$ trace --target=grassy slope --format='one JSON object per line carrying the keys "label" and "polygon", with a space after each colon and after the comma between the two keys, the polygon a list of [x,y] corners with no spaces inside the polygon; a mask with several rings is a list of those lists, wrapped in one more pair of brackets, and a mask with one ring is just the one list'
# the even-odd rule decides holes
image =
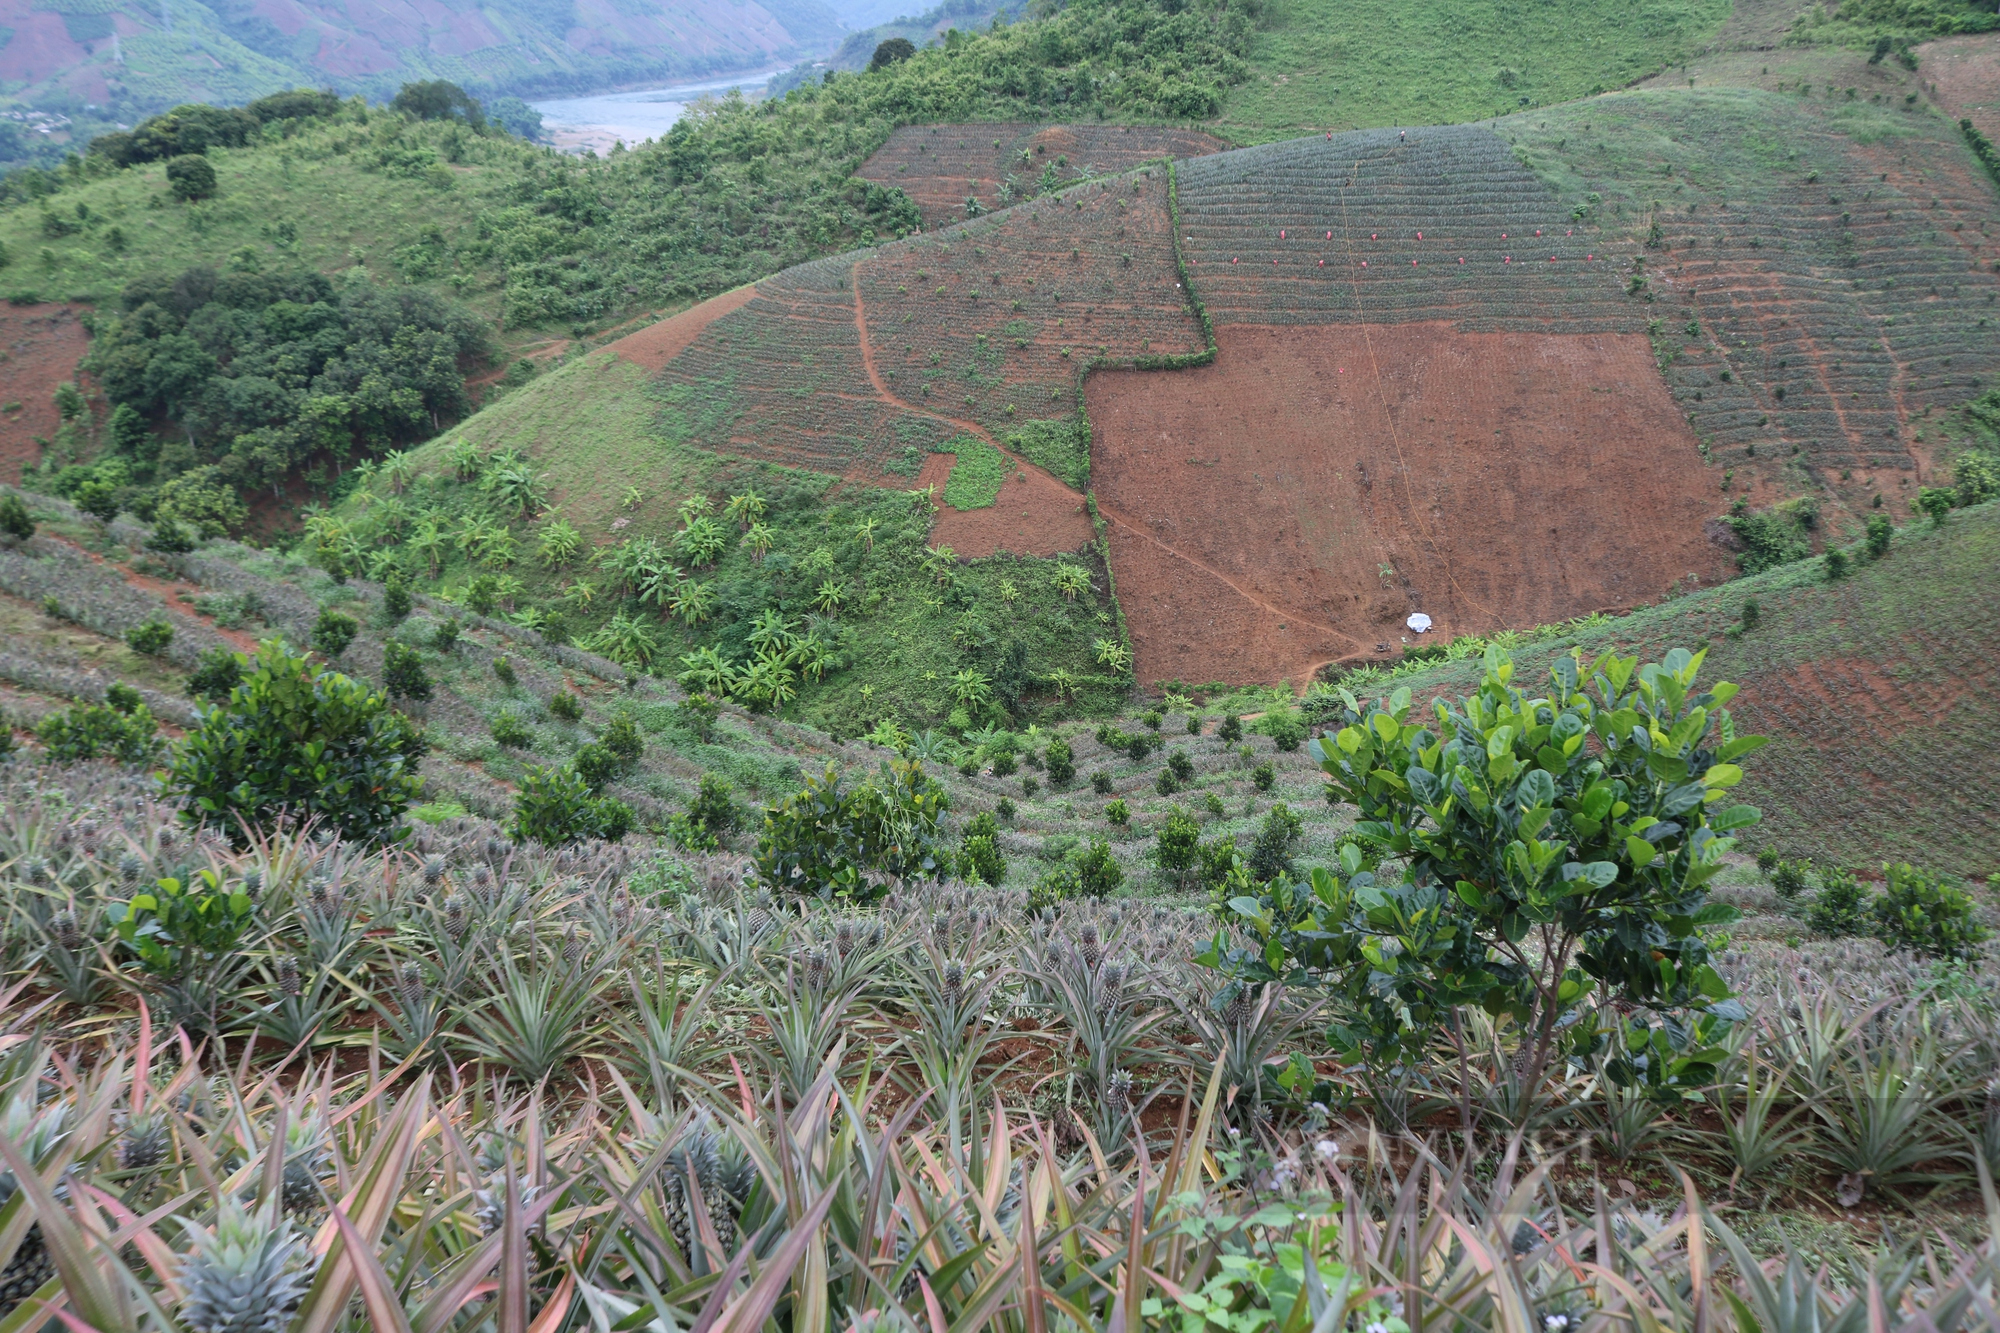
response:
{"label": "grassy slope", "polygon": [[[1994,663],[2000,652],[2000,603],[1991,573],[2000,566],[2000,503],[1954,513],[1944,530],[1905,528],[1883,562],[1862,565],[1844,582],[1827,583],[1819,561],[1790,565],[1515,650],[1519,680],[1538,683],[1555,655],[1579,647],[1587,658],[1611,649],[1653,661],[1675,646],[1710,650],[1703,679],[1738,681],[1743,691],[1734,707],[1742,730],[1775,738],[1747,764],[1746,794],[1766,811],[1766,823],[1747,840],[1830,863],[1863,865],[1886,857],[1918,861],[1980,876],[2000,871],[2000,773],[1986,740],[2000,724],[2000,696]],[[1478,663],[1468,660],[1401,677],[1417,694],[1461,696],[1476,685]],[[1755,598],[1762,613],[1757,629],[1731,636],[1746,601]]]}
{"label": "grassy slope", "polygon": [[1610,5],[1584,0],[1518,5],[1502,0],[1474,0],[1454,6],[1413,5],[1394,0],[1282,0],[1272,6],[1252,46],[1250,79],[1232,91],[1216,130],[1242,143],[1264,142],[1315,129],[1351,129],[1385,125],[1458,123],[1557,102],[1628,84],[1686,56],[1713,36],[1731,14],[1729,0],[1648,0],[1640,4]]}
{"label": "grassy slope", "polygon": [[[13,260],[0,274],[5,290],[114,306],[119,292],[130,279],[205,264],[220,267],[246,246],[266,268],[290,262],[329,273],[363,263],[379,281],[401,282],[394,253],[437,225],[453,247],[473,239],[477,214],[504,205],[522,159],[540,152],[517,140],[473,140],[448,190],[369,167],[369,131],[341,124],[307,131],[288,143],[210,152],[220,182],[217,198],[193,205],[176,202],[165,187],[164,164],[155,163],[75,185],[47,202],[52,209],[72,216],[80,203],[92,216],[81,233],[56,239],[44,236],[40,208],[24,205],[0,212],[0,243]],[[483,264],[461,263],[420,284],[496,318],[504,270],[496,258]],[[407,144],[438,145],[445,132],[437,125],[414,125],[401,132]],[[296,230],[296,241],[280,245],[278,227],[287,222]],[[115,252],[108,234],[115,226],[126,238],[123,253]]]}

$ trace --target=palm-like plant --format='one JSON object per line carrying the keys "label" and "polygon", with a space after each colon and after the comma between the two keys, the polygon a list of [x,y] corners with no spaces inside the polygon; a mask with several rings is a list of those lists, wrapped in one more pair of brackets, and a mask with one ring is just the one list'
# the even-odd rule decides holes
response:
{"label": "palm-like plant", "polygon": [[587,580],[576,579],[563,589],[562,596],[565,603],[580,609],[587,609],[593,602],[597,592],[596,585]]}
{"label": "palm-like plant", "polygon": [[712,513],[714,509],[713,501],[705,493],[689,493],[676,508],[679,518],[684,526],[697,519]]}
{"label": "palm-like plant", "polygon": [[733,693],[738,674],[736,668],[713,647],[703,647],[681,657],[682,671],[676,679],[685,688],[717,696]]}
{"label": "palm-like plant", "polygon": [[856,524],[855,533],[863,541],[865,552],[872,553],[873,537],[876,530],[879,525],[876,519],[869,517],[861,520]]}
{"label": "palm-like plant", "polygon": [[847,595],[845,585],[836,580],[828,579],[821,583],[814,595],[813,604],[818,610],[830,614],[836,614],[845,601]]}
{"label": "palm-like plant", "polygon": [[692,626],[702,623],[707,619],[720,596],[712,584],[684,580],[675,586],[669,605],[670,611],[686,625]]}
{"label": "palm-like plant", "polygon": [[585,641],[584,646],[627,667],[649,668],[660,651],[660,644],[652,629],[644,623],[619,611],[595,634]]}
{"label": "palm-like plant", "polygon": [[748,530],[762,518],[767,510],[766,501],[751,487],[742,493],[729,496],[724,511],[724,516],[744,529]]}
{"label": "palm-like plant", "polygon": [[1130,663],[1130,651],[1116,640],[1105,638],[1100,638],[1094,641],[1094,655],[1097,662],[1115,672],[1123,672]]}
{"label": "palm-like plant", "polygon": [[802,674],[816,681],[823,679],[825,672],[833,666],[833,654],[828,645],[815,634],[808,634],[795,639],[789,656]]}
{"label": "palm-like plant", "polygon": [[414,463],[407,451],[395,450],[385,455],[382,461],[382,474],[391,493],[399,495],[407,488],[414,474]]}
{"label": "palm-like plant", "polygon": [[775,532],[770,526],[761,522],[751,523],[741,539],[741,544],[752,552],[753,561],[761,563],[763,557],[775,543]]}
{"label": "palm-like plant", "polygon": [[1058,668],[1049,673],[1047,681],[1060,700],[1074,695],[1078,683],[1075,673],[1066,668]]}
{"label": "palm-like plant", "polygon": [[482,482],[483,488],[504,511],[510,511],[518,518],[525,517],[542,504],[544,474],[536,472],[522,460],[509,456],[488,470]]}
{"label": "palm-like plant", "polygon": [[523,971],[511,955],[503,955],[489,978],[490,994],[467,1009],[458,1045],[469,1055],[497,1066],[532,1086],[542,1083],[551,1073],[593,1050],[603,1032],[600,1000],[604,979],[591,969],[549,964]]}
{"label": "palm-like plant", "polygon": [[991,696],[991,679],[974,667],[965,667],[953,674],[949,687],[953,697],[959,704],[968,708],[974,708],[984,703]]}
{"label": "palm-like plant", "polygon": [[544,567],[550,569],[563,568],[573,562],[582,546],[582,535],[564,519],[558,518],[543,525],[538,538],[538,555]]}
{"label": "palm-like plant", "polygon": [[713,563],[727,545],[721,526],[711,517],[699,517],[692,520],[674,536],[674,549],[680,556],[696,566],[706,566]]}
{"label": "palm-like plant", "polygon": [[437,517],[426,517],[417,527],[410,539],[410,546],[426,559],[431,577],[434,581],[439,575],[443,558],[452,543]]}
{"label": "palm-like plant", "polygon": [[470,440],[462,437],[453,444],[450,457],[453,473],[460,482],[467,482],[477,479],[487,463],[487,459]]}
{"label": "palm-like plant", "polygon": [[753,622],[746,640],[753,651],[760,653],[770,652],[781,653],[788,647],[792,638],[792,627],[777,609],[767,607]]}
{"label": "palm-like plant", "polygon": [[1054,575],[1054,584],[1066,599],[1073,602],[1082,594],[1091,589],[1091,581],[1088,571],[1077,565],[1066,563],[1059,565]]}

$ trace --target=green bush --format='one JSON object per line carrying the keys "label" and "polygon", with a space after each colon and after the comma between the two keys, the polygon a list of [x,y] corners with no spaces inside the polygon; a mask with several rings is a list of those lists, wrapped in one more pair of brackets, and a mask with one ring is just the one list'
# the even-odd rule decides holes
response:
{"label": "green bush", "polygon": [[1194,769],[1192,761],[1184,751],[1175,750],[1168,756],[1167,767],[1177,782],[1185,785],[1194,779]]}
{"label": "green bush", "polygon": [[1094,792],[1099,795],[1107,795],[1111,793],[1114,785],[1112,777],[1108,771],[1098,770],[1092,774],[1091,785]]}
{"label": "green bush", "polygon": [[510,711],[503,711],[491,721],[491,734],[494,741],[503,747],[526,748],[532,744],[533,737],[526,725]]}
{"label": "green bush", "polygon": [[726,845],[729,835],[742,824],[743,815],[733,799],[733,785],[726,779],[712,772],[702,775],[696,795],[685,811],[674,814],[669,821],[669,836],[676,846],[693,851],[715,851]]}
{"label": "green bush", "polygon": [[433,687],[418,650],[397,641],[390,641],[385,645],[383,677],[384,687],[391,698],[425,701],[432,697]]}
{"label": "green bush", "polygon": [[72,497],[72,501],[80,511],[104,524],[108,524],[116,517],[119,510],[116,487],[107,481],[93,478],[78,487]]}
{"label": "green bush", "polygon": [[706,742],[711,741],[720,710],[720,703],[714,696],[701,692],[689,693],[676,707],[675,712],[678,723],[699,740]]}
{"label": "green bush", "polygon": [[620,772],[630,772],[643,757],[645,745],[635,720],[628,712],[622,711],[608,723],[598,742],[617,760]]}
{"label": "green bush", "polygon": [[1872,905],[1877,936],[1892,949],[1907,950],[1926,957],[1968,958],[1990,934],[1977,918],[1975,904],[1968,894],[1939,874],[1901,863],[1884,865],[1886,887]]}
{"label": "green bush", "polygon": [[1151,751],[1153,743],[1152,738],[1143,733],[1130,736],[1127,746],[1128,754],[1133,762],[1143,762]]}
{"label": "green bush", "polygon": [[413,607],[413,597],[401,572],[392,570],[385,581],[383,596],[383,607],[386,617],[392,624],[399,623],[409,615]]}
{"label": "green bush", "polygon": [[146,543],[146,550],[163,554],[186,554],[195,548],[197,535],[173,518],[162,518],[157,521]]}
{"label": "green bush", "polygon": [[1130,816],[1129,807],[1123,799],[1115,799],[1106,804],[1104,816],[1108,822],[1121,827],[1129,823]]}
{"label": "green bush", "polygon": [[309,638],[312,648],[330,660],[341,656],[359,632],[358,622],[351,616],[330,608],[322,609]]}
{"label": "green bush", "polygon": [[1171,770],[1163,769],[1156,776],[1154,787],[1157,794],[1163,797],[1171,796],[1177,793],[1181,787]]}
{"label": "green bush", "polygon": [[64,762],[108,758],[131,764],[146,763],[156,755],[160,746],[155,719],[142,704],[128,713],[106,705],[79,703],[68,710],[46,716],[35,730],[49,760]]}
{"label": "green bush", "polygon": [[163,654],[171,644],[175,634],[174,626],[163,618],[155,617],[129,630],[125,636],[126,643],[134,651],[147,656],[157,656]]}
{"label": "green bush", "polygon": [[1270,737],[1279,752],[1296,752],[1307,737],[1308,729],[1296,710],[1288,708],[1273,709],[1257,722],[1257,730]]}
{"label": "green bush", "polygon": [[1866,550],[1871,559],[1879,560],[1887,554],[1891,545],[1894,529],[1889,517],[1879,514],[1873,514],[1868,517],[1866,525]]}
{"label": "green bush", "polygon": [[495,657],[491,665],[494,676],[505,686],[511,689],[517,685],[517,675],[511,662],[505,655]]}
{"label": "green bush", "polygon": [[550,698],[547,706],[551,715],[562,721],[573,724],[581,721],[582,711],[580,703],[576,696],[566,690],[558,689]]}
{"label": "green bush", "polygon": [[1813,871],[1813,864],[1809,859],[1797,860],[1777,859],[1767,872],[1774,889],[1780,897],[1789,901],[1798,897],[1806,889],[1808,877]]}
{"label": "green bush", "polygon": [[1031,775],[1022,777],[1022,788],[1024,799],[1033,800],[1040,794],[1040,781]]}
{"label": "green bush", "polygon": [[1077,869],[1079,892],[1085,897],[1100,899],[1107,897],[1122,885],[1124,876],[1107,842],[1102,839],[1093,839],[1089,846],[1073,853],[1071,859]]}
{"label": "green bush", "polygon": [[1256,766],[1252,773],[1252,781],[1255,788],[1261,792],[1268,792],[1272,790],[1275,784],[1275,767],[1269,762],[1265,762]]}
{"label": "green bush", "polygon": [[1186,731],[1189,736],[1198,736],[1202,734],[1203,726],[1200,716],[1190,713],[1186,719]]}
{"label": "green bush", "polygon": [[1068,742],[1059,736],[1051,740],[1046,748],[1044,759],[1046,771],[1052,788],[1059,790],[1068,786],[1076,778],[1073,751]]}
{"label": "green bush", "polygon": [[1153,858],[1161,871],[1183,887],[1199,865],[1200,825],[1186,812],[1177,808],[1171,811],[1156,836]]}
{"label": "green bush", "polygon": [[601,793],[605,785],[618,774],[621,766],[617,756],[600,742],[590,742],[579,747],[572,758],[571,765],[578,775],[583,778],[593,794]]}
{"label": "green bush", "polygon": [[36,530],[36,524],[19,495],[10,493],[0,497],[0,533],[19,541],[24,541],[32,537]]}
{"label": "green bush", "polygon": [[632,809],[615,798],[595,796],[584,777],[569,765],[559,767],[530,765],[522,775],[510,828],[511,835],[518,840],[558,846],[593,838],[616,842],[622,839],[634,823]]}
{"label": "green bush", "polygon": [[202,154],[184,154],[168,159],[165,169],[166,180],[174,196],[185,203],[213,197],[217,189],[217,177],[213,165]]}
{"label": "green bush", "polygon": [[957,875],[962,880],[998,886],[1004,881],[1007,864],[998,847],[998,823],[990,813],[981,813],[970,822],[962,837],[957,863]]}
{"label": "green bush", "polygon": [[226,700],[202,714],[201,723],[175,747],[164,790],[190,803],[189,819],[215,825],[241,845],[255,829],[268,831],[280,822],[317,821],[354,840],[396,840],[406,832],[401,819],[422,790],[416,767],[428,747],[423,733],[365,684],[330,669],[315,669],[307,658],[270,639],[246,663],[247,673]]}
{"label": "green bush", "polygon": [[455,652],[462,630],[460,622],[453,616],[436,625],[432,633],[431,646],[434,650],[442,654],[449,654]]}
{"label": "green bush", "polygon": [[937,825],[948,804],[945,791],[925,774],[920,761],[899,759],[884,762],[877,776],[849,785],[831,761],[820,778],[808,778],[804,788],[767,811],[754,859],[758,875],[765,884],[787,896],[872,902],[887,891],[880,878],[937,879],[948,870],[949,852],[938,845]]}
{"label": "green bush", "polygon": [[1248,866],[1251,876],[1260,884],[1295,874],[1291,854],[1303,834],[1303,821],[1283,801],[1273,805],[1261,824],[1250,854]]}
{"label": "green bush", "polygon": [[1808,927],[1818,933],[1839,937],[1866,934],[1869,925],[1868,891],[1851,871],[1829,867],[1819,872],[1820,887],[1807,918]]}
{"label": "green bush", "polygon": [[1826,550],[1823,556],[1823,565],[1825,576],[1828,581],[1839,581],[1845,579],[1849,571],[1849,558],[1844,550],[1836,547]]}
{"label": "green bush", "polygon": [[1233,713],[1225,716],[1219,726],[1217,732],[1218,738],[1227,744],[1234,744],[1240,741],[1244,733],[1240,717]]}
{"label": "green bush", "polygon": [[1149,710],[1141,719],[1144,725],[1148,730],[1156,733],[1160,732],[1163,724],[1163,715],[1157,710]]}
{"label": "green bush", "polygon": [[1017,757],[1012,751],[1002,750],[993,754],[990,761],[992,774],[997,777],[1005,777],[1013,775],[1017,770]]}
{"label": "green bush", "polygon": [[230,694],[241,681],[245,658],[224,646],[206,650],[187,683],[185,692],[192,697],[219,704],[227,700]]}
{"label": "green bush", "polygon": [[113,681],[106,689],[105,701],[106,705],[123,714],[130,716],[139,708],[143,706],[143,700],[138,690],[122,682]]}

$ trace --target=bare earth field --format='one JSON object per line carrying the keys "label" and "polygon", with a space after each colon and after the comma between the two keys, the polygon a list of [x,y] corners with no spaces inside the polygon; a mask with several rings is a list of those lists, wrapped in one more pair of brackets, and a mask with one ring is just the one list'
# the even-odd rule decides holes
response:
{"label": "bare earth field", "polygon": [[79,307],[51,304],[0,307],[0,481],[18,483],[24,467],[38,462],[42,453],[34,437],[52,438],[59,423],[52,396],[58,384],[74,378],[77,364],[87,348],[87,337],[77,317]]}
{"label": "bare earth field", "polygon": [[1139,680],[1302,680],[1327,660],[1392,654],[1408,636],[1404,618],[1422,610],[1446,636],[1530,625],[1656,599],[1682,579],[1707,584],[1728,575],[1726,556],[1702,537],[1703,521],[1716,510],[1715,484],[1640,335],[1465,333],[1442,321],[1386,326],[1223,326],[1214,365],[1177,373],[1113,372],[1086,382],[1096,495],[1106,518]]}
{"label": "bare earth field", "polygon": [[1937,105],[1955,119],[1969,119],[1990,138],[2000,139],[2000,32],[1949,38],[1924,44],[1918,48],[1919,69]]}

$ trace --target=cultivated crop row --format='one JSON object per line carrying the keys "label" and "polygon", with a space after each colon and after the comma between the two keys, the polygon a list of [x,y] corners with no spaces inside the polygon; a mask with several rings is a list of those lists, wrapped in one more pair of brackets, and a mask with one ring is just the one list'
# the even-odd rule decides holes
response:
{"label": "cultivated crop row", "polygon": [[1401,131],[1373,130],[1299,140],[1190,161],[1179,167],[1182,240],[1192,281],[1215,324],[1452,321],[1468,331],[1631,332],[1642,322],[1620,293],[1619,267],[1598,236],[1575,220],[1489,129],[1461,126]]}
{"label": "cultivated crop row", "polygon": [[1074,414],[1078,376],[1091,364],[1199,353],[1205,342],[1175,268],[1165,171],[1156,167],[1086,184],[979,221],[877,250],[856,267],[874,362],[889,392],[918,408],[973,421],[999,436],[1029,420],[1055,420]]}
{"label": "cultivated crop row", "polygon": [[938,228],[966,218],[968,198],[976,200],[978,210],[997,209],[1091,177],[1122,173],[1153,159],[1190,157],[1220,151],[1227,145],[1202,132],[1165,127],[1065,124],[976,123],[900,127],[855,175],[902,189],[918,204],[925,228]]}
{"label": "cultivated crop row", "polygon": [[876,393],[868,377],[857,328],[851,279],[856,260],[850,254],[799,266],[764,281],[748,305],[714,322],[667,369],[661,381],[663,430],[669,440],[843,476],[860,468],[876,468],[893,453],[891,423],[900,412]]}
{"label": "cultivated crop row", "polygon": [[128,584],[119,573],[65,542],[37,537],[15,549],[0,549],[0,590],[46,607],[51,613],[112,638],[119,638],[150,622],[161,621],[174,629],[160,655],[179,666],[193,668],[205,650],[225,645],[226,641],[207,624],[173,610],[153,596]]}

